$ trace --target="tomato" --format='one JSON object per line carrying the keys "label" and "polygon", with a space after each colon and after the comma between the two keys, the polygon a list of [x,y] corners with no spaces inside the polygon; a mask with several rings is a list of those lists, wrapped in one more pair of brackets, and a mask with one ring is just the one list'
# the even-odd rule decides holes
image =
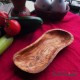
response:
{"label": "tomato", "polygon": [[9,17],[8,16],[7,12],[3,11],[0,11],[0,26],[4,26],[5,24],[5,19]]}
{"label": "tomato", "polygon": [[4,32],[5,31],[7,35],[12,36],[14,36],[20,33],[21,27],[18,21],[14,20],[8,20],[7,19],[6,24],[4,28]]}

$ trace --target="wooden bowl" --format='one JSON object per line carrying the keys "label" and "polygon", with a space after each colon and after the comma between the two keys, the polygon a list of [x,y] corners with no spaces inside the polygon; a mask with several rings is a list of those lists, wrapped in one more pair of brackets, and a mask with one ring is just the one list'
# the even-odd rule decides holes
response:
{"label": "wooden bowl", "polygon": [[58,21],[62,20],[66,14],[69,10],[70,9],[68,5],[66,8],[66,10],[63,14],[63,12],[56,12],[50,11],[46,11],[39,9],[34,3],[35,9],[35,13],[36,11],[37,16],[41,17],[43,20],[47,20]]}
{"label": "wooden bowl", "polygon": [[44,33],[40,38],[30,45],[26,47],[14,54],[13,59],[15,65],[22,70],[29,73],[38,73],[42,71],[46,68],[48,67],[48,66],[53,60],[60,51],[64,48],[72,43],[74,39],[72,34],[70,32],[60,29],[54,29],[50,30]]}

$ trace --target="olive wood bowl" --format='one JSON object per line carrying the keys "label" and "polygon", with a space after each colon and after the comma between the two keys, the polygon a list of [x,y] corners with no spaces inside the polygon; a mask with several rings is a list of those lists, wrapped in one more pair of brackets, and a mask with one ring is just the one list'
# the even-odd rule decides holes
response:
{"label": "olive wood bowl", "polygon": [[42,71],[46,68],[48,67],[48,66],[53,60],[60,51],[64,48],[72,43],[74,39],[73,35],[69,32],[61,29],[51,29],[53,30],[49,30],[46,32],[38,39],[34,42],[28,46],[22,49],[21,50],[14,54],[13,59],[15,65],[22,70],[29,73],[38,73]]}

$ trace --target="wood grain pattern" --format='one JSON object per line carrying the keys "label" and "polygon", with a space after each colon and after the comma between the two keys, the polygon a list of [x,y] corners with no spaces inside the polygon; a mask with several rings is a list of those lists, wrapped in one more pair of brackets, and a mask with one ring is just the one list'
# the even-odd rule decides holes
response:
{"label": "wood grain pattern", "polygon": [[30,45],[16,53],[15,54],[13,58],[14,64],[22,70],[30,73],[37,73],[42,71],[49,65],[59,52],[61,50],[67,46],[72,43],[73,39],[72,33],[71,35],[69,32],[59,29],[52,29],[54,30],[50,30],[44,34],[36,41]]}

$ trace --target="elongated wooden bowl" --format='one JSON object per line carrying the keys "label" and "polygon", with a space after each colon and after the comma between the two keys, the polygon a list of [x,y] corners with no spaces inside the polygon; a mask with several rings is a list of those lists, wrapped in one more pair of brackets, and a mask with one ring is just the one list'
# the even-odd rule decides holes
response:
{"label": "elongated wooden bowl", "polygon": [[72,43],[74,39],[72,34],[70,32],[60,29],[54,29],[50,30],[44,33],[40,38],[30,45],[24,48],[16,53],[15,54],[13,57],[14,64],[19,68],[24,71],[28,72],[29,73],[38,73],[42,71],[46,68],[47,68],[47,67],[53,60],[59,52],[60,51],[64,48]]}

